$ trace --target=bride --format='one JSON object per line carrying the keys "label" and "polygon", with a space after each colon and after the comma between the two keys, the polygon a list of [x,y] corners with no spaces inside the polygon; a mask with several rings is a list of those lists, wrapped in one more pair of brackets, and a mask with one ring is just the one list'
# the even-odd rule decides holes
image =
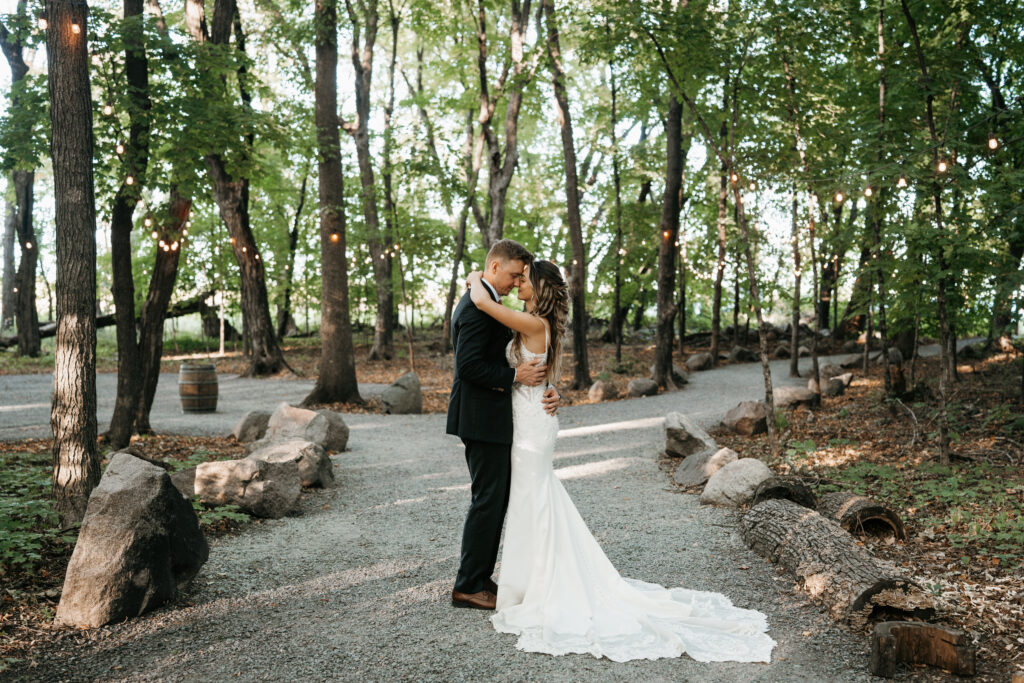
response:
{"label": "bride", "polygon": [[[545,412],[540,401],[546,386],[513,385],[513,440],[511,452],[511,485],[495,612],[491,619],[496,631],[519,635],[517,649],[552,654],[585,653],[618,661],[675,657],[685,652],[697,661],[768,662],[775,643],[767,634],[767,618],[757,611],[737,608],[722,594],[661,586],[621,577],[590,532],[551,466],[559,420]],[[548,365],[548,382],[559,378],[560,352],[568,315],[568,290],[559,269],[551,262],[538,260],[529,266],[517,297],[525,303],[525,312],[510,310],[492,299],[481,282],[482,273],[474,272],[468,278],[474,305],[514,331],[505,353],[511,367],[536,359]]]}

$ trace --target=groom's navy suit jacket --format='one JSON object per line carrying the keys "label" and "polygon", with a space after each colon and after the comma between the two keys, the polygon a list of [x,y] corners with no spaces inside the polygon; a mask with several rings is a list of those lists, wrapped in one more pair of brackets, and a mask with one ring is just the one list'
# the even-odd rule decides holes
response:
{"label": "groom's navy suit jacket", "polygon": [[452,340],[455,362],[447,416],[447,433],[456,435],[466,440],[506,444],[512,443],[511,389],[515,376],[515,370],[509,367],[505,355],[505,348],[512,335],[506,327],[477,308],[466,291],[452,315]]}

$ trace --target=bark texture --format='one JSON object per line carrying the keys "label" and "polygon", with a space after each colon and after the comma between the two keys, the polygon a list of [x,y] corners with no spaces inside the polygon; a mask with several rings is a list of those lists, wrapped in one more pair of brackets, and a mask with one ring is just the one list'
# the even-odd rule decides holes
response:
{"label": "bark texture", "polygon": [[313,390],[304,400],[305,405],[332,402],[361,402],[356,376],[349,305],[343,177],[337,109],[337,19],[336,0],[316,0],[316,43],[315,120],[317,128],[322,276],[322,313],[321,330],[322,352],[317,382]]}
{"label": "bark texture", "polygon": [[814,598],[824,604],[834,618],[858,629],[872,621],[897,615],[903,618],[930,618],[936,611],[935,598],[892,566],[873,557],[849,533],[817,513],[789,500],[776,499],[763,502],[751,508],[741,521],[741,532],[745,542],[757,553],[778,564],[796,577],[800,586]]}
{"label": "bark texture", "polygon": [[[68,527],[82,520],[90,493],[99,481],[100,471],[97,448],[95,364],[96,340],[95,315],[96,259],[96,228],[92,163],[93,151],[92,118],[87,39],[87,6],[47,0],[46,7],[48,21],[47,48],[51,126],[51,153],[54,181],[57,276],[55,288],[57,327],[51,424],[53,435],[53,492],[61,526]],[[75,23],[81,29],[76,33],[71,29]]]}

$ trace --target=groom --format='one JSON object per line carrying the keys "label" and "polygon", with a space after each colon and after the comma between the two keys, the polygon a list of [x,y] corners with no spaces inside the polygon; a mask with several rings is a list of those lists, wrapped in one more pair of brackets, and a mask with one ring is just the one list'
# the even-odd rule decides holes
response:
{"label": "groom", "polygon": [[[505,348],[512,335],[509,329],[475,307],[468,292],[461,299],[452,316],[452,339],[455,361],[447,418],[447,433],[459,436],[465,445],[465,454],[471,478],[471,503],[464,526],[460,566],[452,593],[452,602],[455,607],[495,609],[497,586],[491,577],[496,561],[503,522],[508,503],[511,468],[512,418],[511,394],[513,382],[535,387],[545,380],[546,366],[537,365],[537,360],[510,369],[505,357]],[[524,246],[512,240],[504,239],[495,243],[487,254],[482,282],[496,302],[524,281],[524,269],[533,262],[533,256]],[[560,399],[553,388],[545,392],[544,409],[553,415]]]}

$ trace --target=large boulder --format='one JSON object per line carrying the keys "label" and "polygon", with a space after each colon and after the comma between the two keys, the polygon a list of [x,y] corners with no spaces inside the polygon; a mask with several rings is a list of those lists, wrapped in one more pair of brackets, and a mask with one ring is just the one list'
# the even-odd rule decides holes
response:
{"label": "large boulder", "polygon": [[819,366],[819,374],[822,380],[826,380],[844,374],[845,370],[833,363],[827,363]]}
{"label": "large boulder", "polygon": [[700,497],[700,504],[706,504],[736,507],[748,504],[761,483],[772,476],[771,470],[762,462],[754,458],[741,458],[724,466],[711,476]]}
{"label": "large boulder", "polygon": [[699,352],[689,357],[685,362],[686,366],[689,371],[699,371],[710,370],[714,365],[714,361],[710,353],[704,352]]}
{"label": "large boulder", "polygon": [[674,482],[686,487],[703,485],[719,470],[726,465],[738,459],[738,454],[730,448],[722,448],[713,453],[701,453],[692,455],[683,460],[674,474]]}
{"label": "large boulder", "polygon": [[760,359],[758,354],[743,347],[738,345],[731,348],[729,355],[729,360],[732,362],[754,362]]}
{"label": "large boulder", "polygon": [[409,371],[400,377],[383,391],[381,395],[384,412],[390,414],[422,414],[422,397],[421,384],[417,373]]}
{"label": "large boulder", "polygon": [[773,394],[773,400],[776,408],[815,407],[820,405],[820,394],[806,387],[796,386],[782,386],[774,389]]}
{"label": "large boulder", "polygon": [[776,359],[787,359],[791,357],[790,346],[788,343],[782,343],[777,346],[772,353],[772,357]]}
{"label": "large boulder", "polygon": [[725,427],[738,434],[745,436],[753,436],[767,431],[767,411],[763,402],[757,401],[744,401],[729,411],[721,422]]}
{"label": "large boulder", "polygon": [[271,414],[269,411],[261,410],[254,410],[246,413],[238,422],[232,432],[238,442],[244,443],[256,441],[263,438],[267,430]]}
{"label": "large boulder", "polygon": [[833,397],[841,395],[844,393],[847,386],[842,377],[831,377],[826,383],[821,395],[828,397]]}
{"label": "large boulder", "polygon": [[665,449],[667,454],[674,457],[685,457],[697,454],[704,454],[709,455],[717,449],[717,445],[712,437],[696,422],[688,416],[677,412],[673,412],[666,415],[665,422],[666,445]]}
{"label": "large boulder", "polygon": [[857,353],[846,356],[840,363],[841,368],[848,369],[856,368],[862,366],[863,358],[862,354]]}
{"label": "large boulder", "polygon": [[280,403],[273,413],[268,423],[268,428],[263,440],[247,445],[247,452],[254,452],[273,441],[291,438],[300,438],[317,444],[329,452],[340,452],[345,450],[350,431],[340,414],[329,410],[319,410],[315,411],[291,406],[286,403]]}
{"label": "large boulder", "polygon": [[619,390],[614,384],[609,381],[602,380],[598,380],[593,383],[588,392],[588,397],[591,402],[599,402],[616,398],[619,394]]}
{"label": "large boulder", "polygon": [[195,495],[195,485],[196,467],[194,466],[170,474],[170,478],[172,483],[175,487],[185,498],[190,499]]}
{"label": "large boulder", "polygon": [[[677,365],[673,363],[671,371],[673,382],[678,386],[688,383],[688,372]],[[655,366],[651,365],[649,368],[650,375],[650,379],[654,380],[655,370]]]}
{"label": "large boulder", "polygon": [[248,459],[263,460],[273,463],[288,462],[295,462],[298,468],[301,485],[305,487],[313,487],[317,486],[326,488],[334,483],[333,464],[323,448],[316,444],[302,439],[288,439],[270,443],[266,446],[248,455]]}
{"label": "large boulder", "polygon": [[658,384],[651,379],[643,378],[639,378],[629,381],[627,388],[627,392],[630,397],[652,396],[657,394],[658,390]]}
{"label": "large boulder", "polygon": [[208,546],[191,505],[175,488],[165,470],[127,453],[113,455],[98,485],[91,493],[76,545],[67,569],[62,593],[55,620],[55,624],[91,628],[137,616],[175,598],[179,592],[197,573],[208,557]]}
{"label": "large boulder", "polygon": [[220,461],[201,463],[196,468],[195,491],[202,503],[213,506],[236,505],[245,511],[259,517],[274,518],[282,517],[295,507],[301,492],[301,482],[297,461],[272,462],[249,458],[240,460]]}

